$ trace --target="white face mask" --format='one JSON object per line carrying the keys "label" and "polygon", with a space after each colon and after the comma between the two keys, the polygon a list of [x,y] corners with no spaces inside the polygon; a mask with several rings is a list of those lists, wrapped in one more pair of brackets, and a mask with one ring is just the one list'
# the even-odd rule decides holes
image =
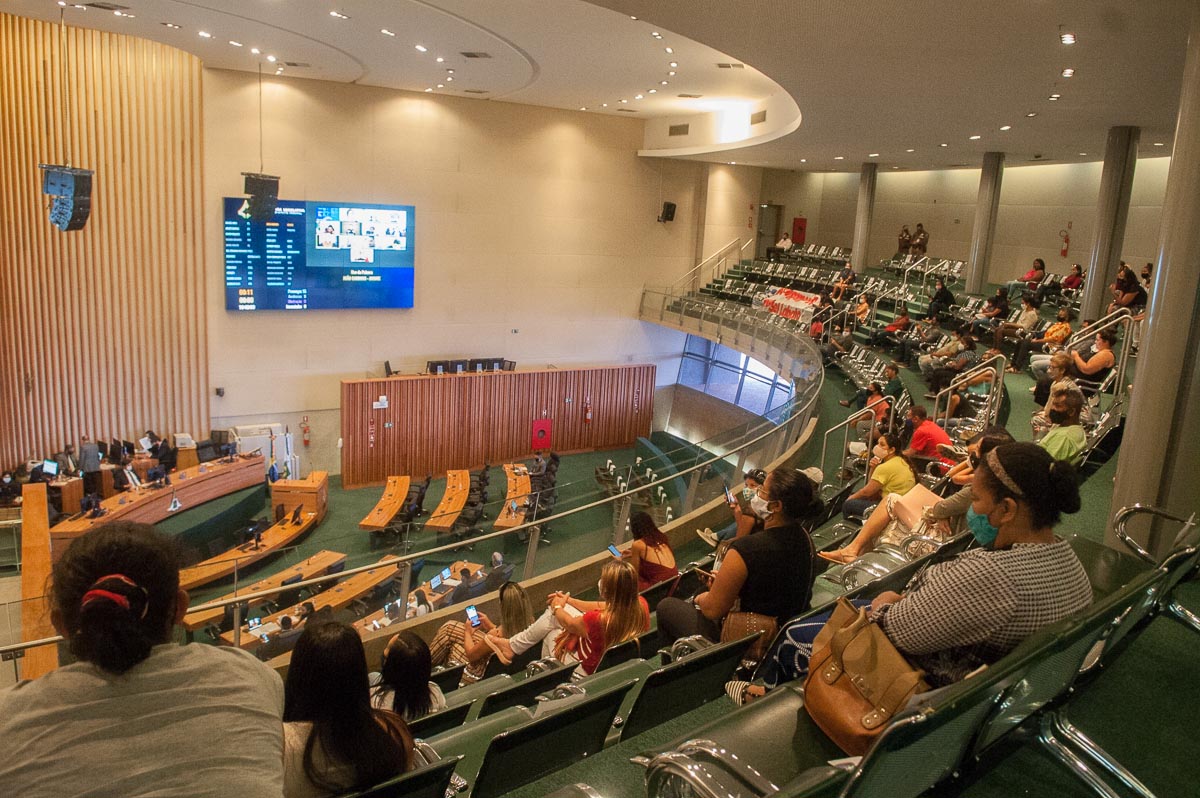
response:
{"label": "white face mask", "polygon": [[2,478],[3,483],[7,484],[12,482],[12,478],[8,476],[6,476]]}
{"label": "white face mask", "polygon": [[768,508],[769,502],[756,494],[750,499],[750,507],[752,512],[761,519],[765,520],[773,513]]}
{"label": "white face mask", "polygon": [[873,449],[873,455],[881,460],[885,459],[888,455],[888,450],[881,445],[877,444]]}

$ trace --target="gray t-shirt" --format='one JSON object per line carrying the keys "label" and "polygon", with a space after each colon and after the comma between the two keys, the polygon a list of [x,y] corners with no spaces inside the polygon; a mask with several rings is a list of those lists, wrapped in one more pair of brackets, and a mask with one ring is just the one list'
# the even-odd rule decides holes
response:
{"label": "gray t-shirt", "polygon": [[279,676],[245,651],[195,644],[184,646],[167,644],[155,647],[149,657],[121,676],[111,675],[86,662],[64,666],[34,681],[23,681],[0,691],[0,792],[24,798],[68,798],[72,796],[210,796],[214,798],[281,798],[283,739],[282,729],[283,685]]}

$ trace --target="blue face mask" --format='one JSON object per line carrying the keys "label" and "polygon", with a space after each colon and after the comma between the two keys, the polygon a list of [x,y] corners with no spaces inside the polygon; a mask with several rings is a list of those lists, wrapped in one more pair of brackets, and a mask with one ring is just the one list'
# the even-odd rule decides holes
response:
{"label": "blue face mask", "polygon": [[986,515],[979,514],[974,511],[973,507],[969,507],[966,517],[968,526],[971,532],[979,544],[983,546],[987,546],[994,542],[998,534],[998,528],[992,525],[988,520]]}

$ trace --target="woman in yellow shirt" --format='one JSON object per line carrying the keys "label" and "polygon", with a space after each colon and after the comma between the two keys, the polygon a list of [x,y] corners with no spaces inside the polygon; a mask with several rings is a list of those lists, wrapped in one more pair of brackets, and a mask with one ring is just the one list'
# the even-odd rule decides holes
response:
{"label": "woman in yellow shirt", "polygon": [[880,435],[872,452],[877,463],[866,484],[846,499],[843,506],[843,515],[863,517],[867,509],[878,502],[889,493],[906,494],[916,483],[916,473],[912,464],[902,455],[897,434],[890,431]]}

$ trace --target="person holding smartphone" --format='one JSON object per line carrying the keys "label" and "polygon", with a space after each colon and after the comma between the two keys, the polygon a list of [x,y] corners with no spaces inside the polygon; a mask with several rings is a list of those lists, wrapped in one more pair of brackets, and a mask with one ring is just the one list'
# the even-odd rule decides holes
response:
{"label": "person holding smartphone", "polygon": [[715,534],[711,529],[697,530],[697,535],[710,545],[716,547],[723,541],[744,537],[762,529],[762,520],[755,512],[752,506],[752,498],[767,479],[767,473],[762,469],[751,469],[744,475],[744,488],[735,495],[726,488],[726,499],[734,518],[734,528]]}
{"label": "person holding smartphone", "polygon": [[679,573],[673,551],[666,536],[657,526],[649,514],[645,512],[637,512],[630,520],[630,531],[634,540],[622,556],[632,563],[637,573],[639,591],[643,591],[651,586],[675,577]]}
{"label": "person holding smartphone", "polygon": [[467,621],[453,620],[445,622],[438,630],[430,644],[432,663],[436,666],[453,662],[466,664],[460,684],[471,683],[481,678],[494,652],[483,639],[487,636],[512,636],[528,628],[534,622],[534,613],[527,594],[521,586],[514,582],[506,582],[499,589],[500,613],[500,625],[495,625],[486,613],[477,611],[478,627],[472,623],[468,613]]}

